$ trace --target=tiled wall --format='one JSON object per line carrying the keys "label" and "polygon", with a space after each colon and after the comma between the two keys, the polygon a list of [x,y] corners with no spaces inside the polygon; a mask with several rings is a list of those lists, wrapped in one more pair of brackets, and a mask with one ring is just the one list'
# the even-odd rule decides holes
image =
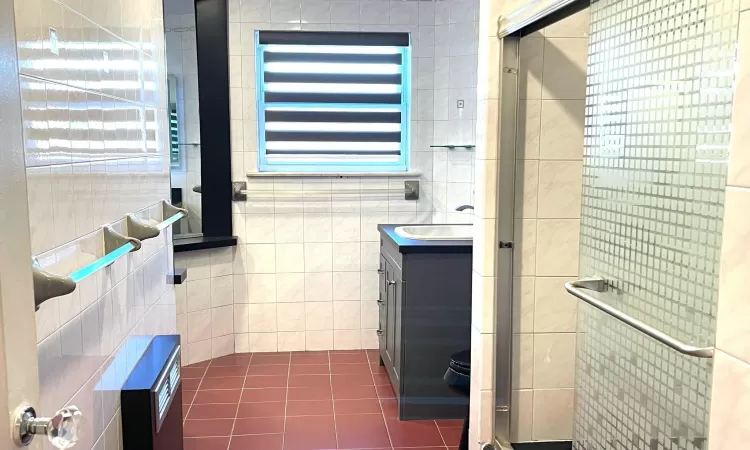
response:
{"label": "tiled wall", "polygon": [[563,284],[578,276],[579,235],[580,225],[584,115],[588,34],[588,9],[520,39],[519,116],[517,143],[514,258],[513,399],[512,442],[572,439],[574,370],[575,366],[577,300],[565,291]]}
{"label": "tiled wall", "polygon": [[178,139],[181,156],[180,164],[172,167],[171,178],[173,188],[182,188],[182,207],[188,210],[188,218],[179,224],[180,233],[200,233],[202,229],[201,210],[201,194],[194,192],[193,187],[201,184],[200,135],[198,105],[198,89],[195,16],[194,12],[185,12],[193,9],[193,1],[165,1],[165,26],[167,74],[176,81],[176,102],[178,118]]}
{"label": "tiled wall", "polygon": [[747,244],[750,233],[746,212],[750,206],[750,155],[747,148],[750,138],[746,124],[750,119],[750,28],[750,2],[742,1],[739,29],[737,77],[732,122],[737,125],[732,130],[728,179],[727,183],[721,260],[715,358],[713,374],[712,397],[710,408],[709,450],[725,450],[741,448],[750,440],[750,427],[747,422],[750,415],[750,304],[747,294],[747,276],[750,271],[750,257],[747,251]]}
{"label": "tiled wall", "polygon": [[[203,252],[187,255],[188,281],[186,288],[184,328],[190,347],[190,360],[196,361],[225,350],[223,342],[209,346],[208,341],[234,334],[236,352],[376,348],[379,236],[375,227],[380,223],[422,223],[471,222],[472,212],[455,213],[456,206],[473,203],[474,151],[430,149],[430,145],[474,144],[478,1],[470,0],[404,2],[340,0],[284,1],[230,1],[230,67],[233,180],[248,180],[248,189],[265,191],[269,194],[251,196],[246,203],[234,203],[233,227],[240,241],[236,248],[219,252]],[[412,89],[411,153],[412,169],[421,172],[421,200],[405,201],[399,195],[336,195],[336,189],[363,189],[403,188],[403,178],[265,177],[246,177],[246,172],[256,171],[257,151],[255,69],[253,34],[257,29],[343,31],[409,31],[412,36]],[[191,302],[191,293],[215,288],[233,293],[233,298],[211,296],[213,307],[204,302]],[[275,190],[330,190],[332,194],[308,198],[272,195]],[[191,265],[197,266],[203,279],[197,279]],[[456,100],[464,99],[465,108],[456,109]],[[234,323],[226,322],[227,311],[231,311]]]}
{"label": "tiled wall", "polygon": [[471,369],[471,384],[469,438],[469,449],[474,450],[482,449],[485,443],[492,442],[494,434],[495,397],[495,326],[497,273],[499,268],[497,247],[499,179],[498,175],[500,167],[499,155],[500,69],[500,49],[497,34],[497,19],[500,2],[493,0],[481,0],[479,7],[479,29],[477,83],[477,132],[474,186],[475,196],[472,288]]}
{"label": "tiled wall", "polygon": [[238,278],[234,275],[236,263],[238,273],[245,273],[240,268],[241,259],[234,263],[238,254],[237,248],[219,248],[221,249],[203,250],[175,254],[175,266],[188,269],[188,282],[175,286],[177,309],[177,330],[182,335],[183,349],[182,363],[186,365],[235,352],[235,310],[240,307],[234,303],[241,299],[242,291],[235,293],[235,283],[239,289],[245,285],[244,275]]}
{"label": "tiled wall", "polygon": [[[140,210],[169,197],[169,170],[168,159],[163,34],[160,0],[86,1],[23,0],[15,2],[31,231],[33,252],[42,268],[65,275],[102,255],[101,224],[109,222],[120,228],[123,214]],[[42,415],[50,415],[66,404],[77,404],[87,417],[80,448],[119,448],[119,392],[106,389],[115,374],[123,376],[112,364],[124,341],[134,335],[172,332],[175,328],[174,292],[165,280],[171,265],[171,239],[167,231],[158,238],[146,241],[142,250],[130,254],[80,283],[75,293],[45,302],[37,313],[37,325]],[[50,39],[50,28],[56,31],[57,39]]]}

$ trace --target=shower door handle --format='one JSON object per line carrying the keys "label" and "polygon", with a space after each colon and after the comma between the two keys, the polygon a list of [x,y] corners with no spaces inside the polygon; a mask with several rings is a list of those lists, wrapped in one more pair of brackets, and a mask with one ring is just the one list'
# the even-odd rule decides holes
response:
{"label": "shower door handle", "polygon": [[710,347],[696,347],[682,342],[630,316],[622,311],[611,306],[595,298],[584,290],[589,290],[597,292],[605,292],[607,284],[606,280],[600,277],[590,277],[566,283],[564,288],[572,295],[594,307],[606,313],[629,326],[643,333],[669,347],[685,355],[703,358],[712,358],[714,354],[714,349]]}

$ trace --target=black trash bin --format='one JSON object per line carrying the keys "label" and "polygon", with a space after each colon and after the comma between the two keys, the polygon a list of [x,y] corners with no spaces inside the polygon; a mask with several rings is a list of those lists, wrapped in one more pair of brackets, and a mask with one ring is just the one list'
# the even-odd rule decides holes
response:
{"label": "black trash bin", "polygon": [[[444,380],[450,389],[455,392],[466,397],[470,397],[470,372],[471,350],[466,350],[452,354],[449,366],[444,376]],[[460,440],[458,450],[468,450],[469,409],[471,407],[467,405],[467,410]]]}

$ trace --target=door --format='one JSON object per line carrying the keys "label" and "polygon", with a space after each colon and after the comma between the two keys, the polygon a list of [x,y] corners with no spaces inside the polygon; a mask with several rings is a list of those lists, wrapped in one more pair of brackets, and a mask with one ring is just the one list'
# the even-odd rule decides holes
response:
{"label": "door", "polygon": [[[536,408],[545,399],[567,411],[574,407],[573,442],[574,450],[706,450],[708,443],[708,414],[711,403],[711,374],[718,292],[718,273],[730,133],[734,126],[731,115],[736,58],[739,10],[736,0],[659,1],[600,0],[591,3],[583,130],[583,168],[579,244],[559,233],[545,235],[549,242],[567,244],[562,254],[574,261],[575,248],[580,248],[579,280],[558,284],[559,294],[576,296],[578,320],[576,334],[575,393],[555,396],[551,389],[527,390],[531,424],[547,412]],[[498,287],[497,413],[496,426],[498,439],[508,435],[506,427],[516,405],[501,402],[510,385],[507,340],[501,340],[507,297]],[[518,27],[501,31],[502,102],[501,131],[506,108],[515,109],[518,97],[504,89],[519,57],[507,51],[518,38],[504,34],[519,31]],[[559,64],[566,63],[545,40],[542,54]],[[541,14],[532,19],[548,25],[554,20]],[[507,196],[513,190],[500,187],[499,196]],[[525,110],[519,121],[533,117]],[[559,417],[548,415],[548,424]],[[507,237],[499,229],[499,241]]]}
{"label": "door", "polygon": [[[584,151],[580,246],[580,276],[595,279],[566,286],[579,300],[574,447],[578,450],[655,448],[673,450],[709,449],[707,442],[721,242],[730,135],[733,125],[731,119],[739,13],[738,3],[732,0],[698,0],[693,2],[665,1],[628,2],[605,0],[591,3],[591,15]],[[613,30],[635,30],[624,43]]]}
{"label": "door", "polygon": [[[10,449],[21,448],[13,441],[17,427],[10,425],[20,405],[39,407],[39,385],[36,338],[36,324],[30,255],[31,255],[29,216],[27,200],[26,173],[22,132],[22,121],[14,23],[14,0],[0,0],[0,95],[0,198],[0,449]],[[43,437],[38,437],[30,443],[30,448],[41,449]]]}

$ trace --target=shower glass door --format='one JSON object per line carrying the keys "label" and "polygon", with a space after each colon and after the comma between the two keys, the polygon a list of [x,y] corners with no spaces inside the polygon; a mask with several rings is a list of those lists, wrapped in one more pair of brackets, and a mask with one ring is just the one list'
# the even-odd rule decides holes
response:
{"label": "shower glass door", "polygon": [[[714,347],[719,259],[730,131],[739,7],[738,0],[600,0],[591,2],[584,148],[580,262],[581,277],[602,277],[607,283],[606,292],[587,291],[592,297],[679,342],[698,347]],[[579,309],[574,446],[576,450],[707,450],[712,358],[686,355],[581,300]]]}

